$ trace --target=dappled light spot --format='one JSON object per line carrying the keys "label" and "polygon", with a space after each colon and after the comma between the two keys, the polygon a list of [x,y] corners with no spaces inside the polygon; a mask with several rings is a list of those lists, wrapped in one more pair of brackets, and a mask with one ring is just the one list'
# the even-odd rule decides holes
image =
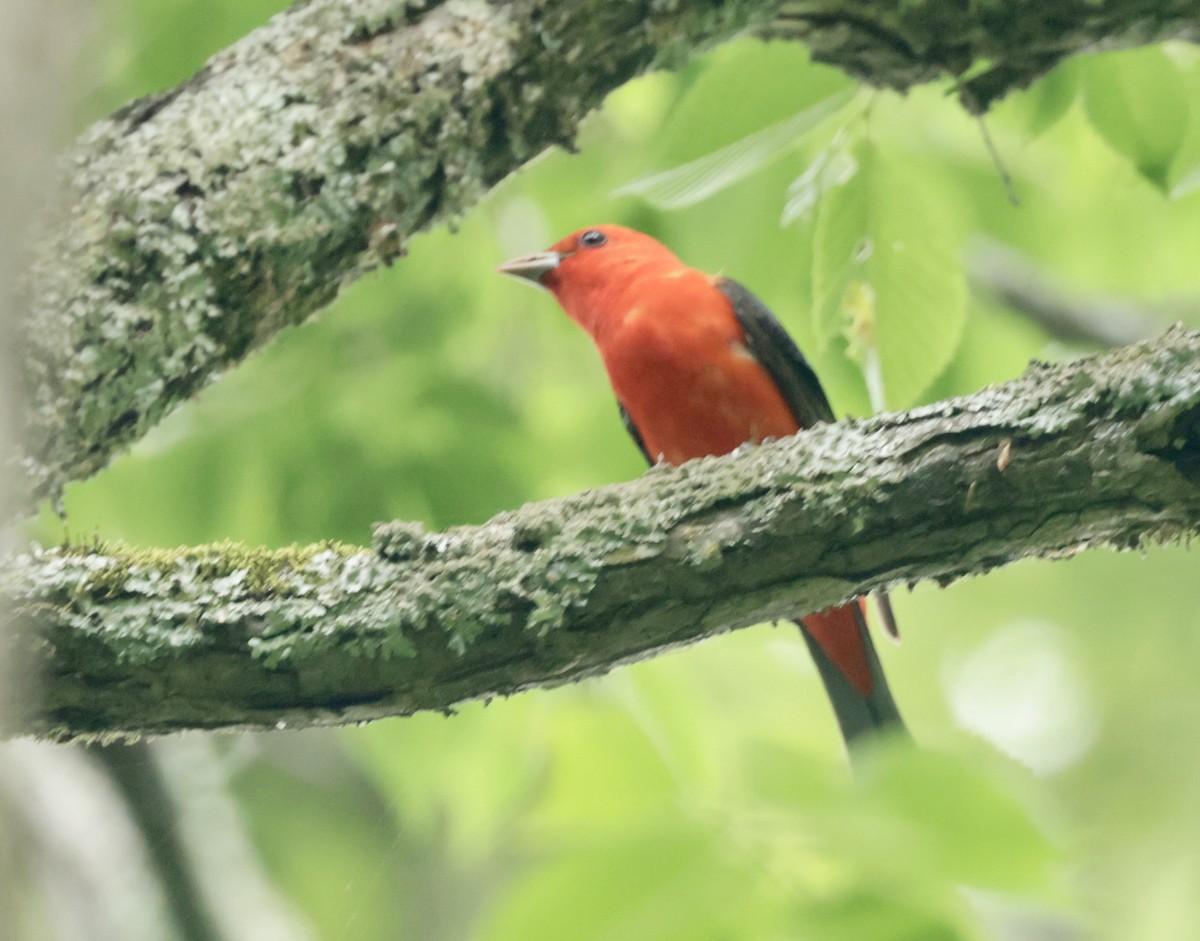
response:
{"label": "dappled light spot", "polygon": [[1048,621],[1019,621],[993,635],[960,663],[943,670],[943,679],[957,724],[980,735],[1039,774],[1053,774],[1066,768],[1083,755],[1095,740],[1098,722],[1097,714],[1060,629]]}

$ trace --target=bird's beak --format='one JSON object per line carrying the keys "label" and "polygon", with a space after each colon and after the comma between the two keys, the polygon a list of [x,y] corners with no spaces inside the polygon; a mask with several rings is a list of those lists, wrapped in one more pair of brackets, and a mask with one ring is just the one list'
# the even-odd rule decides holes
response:
{"label": "bird's beak", "polygon": [[497,271],[531,282],[542,287],[542,278],[559,265],[564,256],[558,252],[546,251],[513,259],[503,263],[497,267]]}

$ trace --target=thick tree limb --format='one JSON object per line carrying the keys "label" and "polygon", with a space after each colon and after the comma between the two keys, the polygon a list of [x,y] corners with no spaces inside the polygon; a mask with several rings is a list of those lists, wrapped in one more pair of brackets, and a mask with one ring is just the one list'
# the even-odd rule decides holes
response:
{"label": "thick tree limb", "polygon": [[1065,365],[1035,367],[1005,386],[907,413],[833,425],[738,455],[654,470],[639,480],[503,514],[486,525],[427,535],[404,523],[380,526],[374,551],[334,545],[273,552],[218,546],[172,552],[79,547],[40,551],[12,560],[0,596],[22,615],[13,640],[44,673],[43,701],[3,703],[2,713],[21,716],[14,730],[58,739],[191,728],[299,726],[449,708],[457,702],[575,680],[718,632],[832,604],[873,589],[924,578],[945,582],[1032,555],[1056,555],[1099,544],[1123,548],[1190,535],[1200,527],[1200,334],[1175,330],[1156,342]]}
{"label": "thick tree limb", "polygon": [[401,255],[410,234],[463,212],[496,182],[553,143],[570,143],[577,124],[609,91],[652,64],[730,36],[769,9],[769,2],[665,4],[656,14],[637,3],[449,0],[445,2],[312,0],[297,5],[214,58],[197,75],[173,90],[134,102],[88,131],[70,156],[69,215],[44,252],[30,334],[31,452],[26,463],[35,498],[57,495],[65,481],[91,474],[215,374],[289,324],[298,323],[331,300],[342,285]]}
{"label": "thick tree limb", "polygon": [[816,56],[877,84],[901,88],[945,74],[962,78],[964,96],[974,108],[1030,81],[1066,55],[1096,47],[1200,35],[1200,11],[1185,0],[1044,0],[1038,4],[830,0],[684,0],[644,3],[603,0],[363,0],[307,0],[211,59],[197,75],[172,90],[133,102],[84,134],[68,157],[63,217],[42,247],[25,360],[30,399],[24,469],[28,485],[12,495],[3,519],[102,467],[180,402],[284,326],[301,322],[366,271],[399,258],[410,235],[462,213],[499,180],[553,143],[569,146],[579,121],[609,92],[646,68],[676,66],[692,52],[746,31],[803,39]]}
{"label": "thick tree limb", "polygon": [[872,84],[904,89],[946,74],[959,79],[960,98],[970,110],[980,112],[1011,91],[1023,88],[1068,56],[1082,52],[1176,39],[1195,40],[1200,36],[1200,11],[1188,0],[1059,0],[1024,3],[1013,0],[979,3],[895,0],[865,4],[831,0],[784,0],[770,25],[769,34],[802,39],[818,60],[832,63]]}

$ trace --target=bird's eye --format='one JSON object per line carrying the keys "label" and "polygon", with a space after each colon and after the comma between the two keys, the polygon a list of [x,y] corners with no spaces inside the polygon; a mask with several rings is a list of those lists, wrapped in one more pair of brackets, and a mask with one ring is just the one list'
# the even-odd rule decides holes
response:
{"label": "bird's eye", "polygon": [[580,235],[579,242],[581,246],[590,248],[600,246],[606,243],[607,237],[604,233],[598,230],[589,230]]}

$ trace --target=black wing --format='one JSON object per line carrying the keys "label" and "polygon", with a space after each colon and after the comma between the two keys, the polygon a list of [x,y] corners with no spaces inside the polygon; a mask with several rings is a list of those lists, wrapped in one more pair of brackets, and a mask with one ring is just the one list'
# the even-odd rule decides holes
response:
{"label": "black wing", "polygon": [[[745,336],[748,349],[767,371],[788,404],[798,424],[803,428],[834,420],[832,409],[816,375],[786,331],[766,306],[743,286],[729,279],[719,279],[717,286],[730,302]],[[878,605],[881,620],[888,634],[895,638],[900,637],[886,591],[873,592]]]}
{"label": "black wing", "polygon": [[624,405],[618,401],[618,407],[621,418],[624,425],[634,442],[649,464],[653,465],[655,460],[648,451],[643,438]]}
{"label": "black wing", "polygon": [[834,421],[834,414],[817,377],[789,335],[768,308],[746,288],[734,281],[722,278],[715,285],[726,296],[745,335],[747,348],[767,371],[792,411],[794,417],[801,428],[808,428],[818,423]]}

